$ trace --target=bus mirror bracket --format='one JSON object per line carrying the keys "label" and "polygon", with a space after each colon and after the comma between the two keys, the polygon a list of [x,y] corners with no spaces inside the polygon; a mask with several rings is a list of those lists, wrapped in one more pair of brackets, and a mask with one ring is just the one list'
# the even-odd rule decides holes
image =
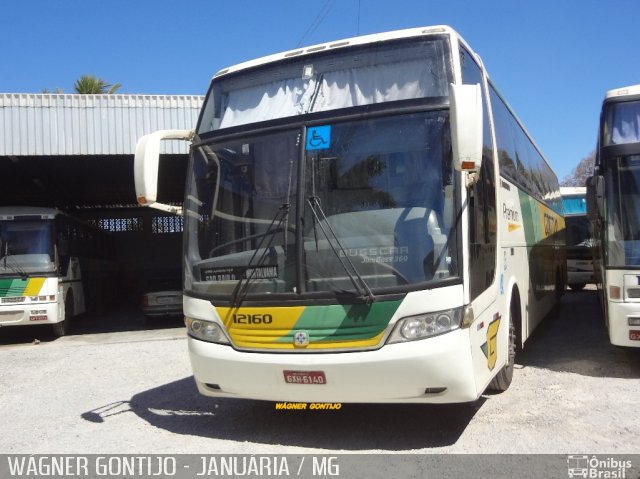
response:
{"label": "bus mirror bracket", "polygon": [[467,186],[471,186],[477,181],[481,166],[482,160],[483,134],[483,112],[481,90],[480,84],[470,85],[462,85],[450,84],[450,115],[452,146],[453,164],[455,171],[467,172]]}
{"label": "bus mirror bracket", "polygon": [[594,220],[604,217],[604,177],[601,175],[593,175],[587,179],[586,183],[587,193],[586,197],[587,201],[587,215],[589,219]]}
{"label": "bus mirror bracket", "polygon": [[178,140],[191,141],[196,133],[192,130],[160,130],[144,136],[138,140],[135,151],[134,164],[134,175],[136,195],[138,204],[150,207],[174,214],[181,214],[183,208],[157,202],[158,176],[159,169],[160,147],[162,140]]}

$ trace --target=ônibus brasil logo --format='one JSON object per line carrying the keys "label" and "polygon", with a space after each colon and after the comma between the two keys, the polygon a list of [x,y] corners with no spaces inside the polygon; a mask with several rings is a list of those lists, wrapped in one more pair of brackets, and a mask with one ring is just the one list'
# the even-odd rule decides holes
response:
{"label": "\u00f4nibus brasil logo", "polygon": [[603,459],[596,456],[580,455],[569,455],[567,458],[568,478],[572,478],[576,477],[587,478],[618,479],[625,479],[628,477],[626,473],[632,466],[631,461],[608,457]]}

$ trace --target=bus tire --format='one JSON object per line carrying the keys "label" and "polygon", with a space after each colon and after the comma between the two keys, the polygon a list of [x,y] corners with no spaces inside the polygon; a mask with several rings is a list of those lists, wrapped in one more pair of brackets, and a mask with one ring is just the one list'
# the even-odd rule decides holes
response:
{"label": "bus tire", "polygon": [[520,310],[518,293],[514,293],[512,298],[509,315],[509,336],[508,343],[507,362],[492,380],[489,385],[489,389],[496,392],[502,392],[508,389],[512,381],[515,362],[516,352],[519,351],[518,331],[515,324],[520,321]]}
{"label": "bus tire", "polygon": [[569,288],[574,291],[579,291],[583,289],[587,285],[584,283],[572,283],[574,284],[569,284]]}
{"label": "bus tire", "polygon": [[68,333],[70,328],[71,318],[73,315],[73,296],[71,293],[67,295],[65,302],[65,317],[63,321],[56,323],[52,325],[53,334],[57,338],[64,336]]}
{"label": "bus tire", "polygon": [[565,282],[563,281],[561,271],[557,269],[556,274],[555,291],[556,301],[557,305],[559,305],[563,295],[564,295],[566,288]]}

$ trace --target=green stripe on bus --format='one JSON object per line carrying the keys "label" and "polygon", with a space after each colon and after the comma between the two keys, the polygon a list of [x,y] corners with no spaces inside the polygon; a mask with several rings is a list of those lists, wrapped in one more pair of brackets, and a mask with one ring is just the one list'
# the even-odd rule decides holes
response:
{"label": "green stripe on bus", "polygon": [[279,339],[278,342],[291,342],[295,331],[304,330],[308,332],[311,342],[328,341],[348,341],[370,339],[384,331],[393,315],[401,303],[400,301],[392,301],[376,302],[371,304],[345,305],[311,306],[306,307],[303,313],[289,333]]}
{"label": "green stripe on bus", "polygon": [[0,279],[0,297],[21,296],[27,287],[28,281],[26,278],[25,280],[19,279]]}
{"label": "green stripe on bus", "polygon": [[535,210],[536,206],[537,206],[535,200],[528,194],[519,189],[518,188],[519,200],[523,219],[522,221],[524,228],[526,245],[533,245],[541,238],[536,233],[535,227],[538,222],[538,214]]}

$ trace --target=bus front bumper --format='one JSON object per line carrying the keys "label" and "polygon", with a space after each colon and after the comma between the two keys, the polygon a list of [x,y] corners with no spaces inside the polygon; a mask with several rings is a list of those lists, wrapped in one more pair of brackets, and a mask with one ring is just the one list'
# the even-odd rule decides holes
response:
{"label": "bus front bumper", "polygon": [[0,307],[0,327],[11,326],[26,326],[42,324],[51,324],[59,322],[58,304],[55,302],[48,302],[46,303],[18,304],[2,304]]}
{"label": "bus front bumper", "polygon": [[[389,345],[375,351],[318,353],[296,353],[240,352],[227,345],[209,343],[189,337],[188,341],[191,362],[198,390],[204,395],[214,397],[231,397],[275,401],[300,402],[399,403],[449,403],[473,401],[479,397],[475,381],[468,330],[457,330],[440,336],[423,340]],[[322,384],[287,383],[284,371],[300,373],[323,373],[325,380]]]}
{"label": "bus front bumper", "polygon": [[608,301],[608,308],[609,323],[608,328],[610,340],[613,345],[632,347],[640,347],[640,325],[630,325],[628,320],[636,321],[640,321],[640,303],[627,303]]}

